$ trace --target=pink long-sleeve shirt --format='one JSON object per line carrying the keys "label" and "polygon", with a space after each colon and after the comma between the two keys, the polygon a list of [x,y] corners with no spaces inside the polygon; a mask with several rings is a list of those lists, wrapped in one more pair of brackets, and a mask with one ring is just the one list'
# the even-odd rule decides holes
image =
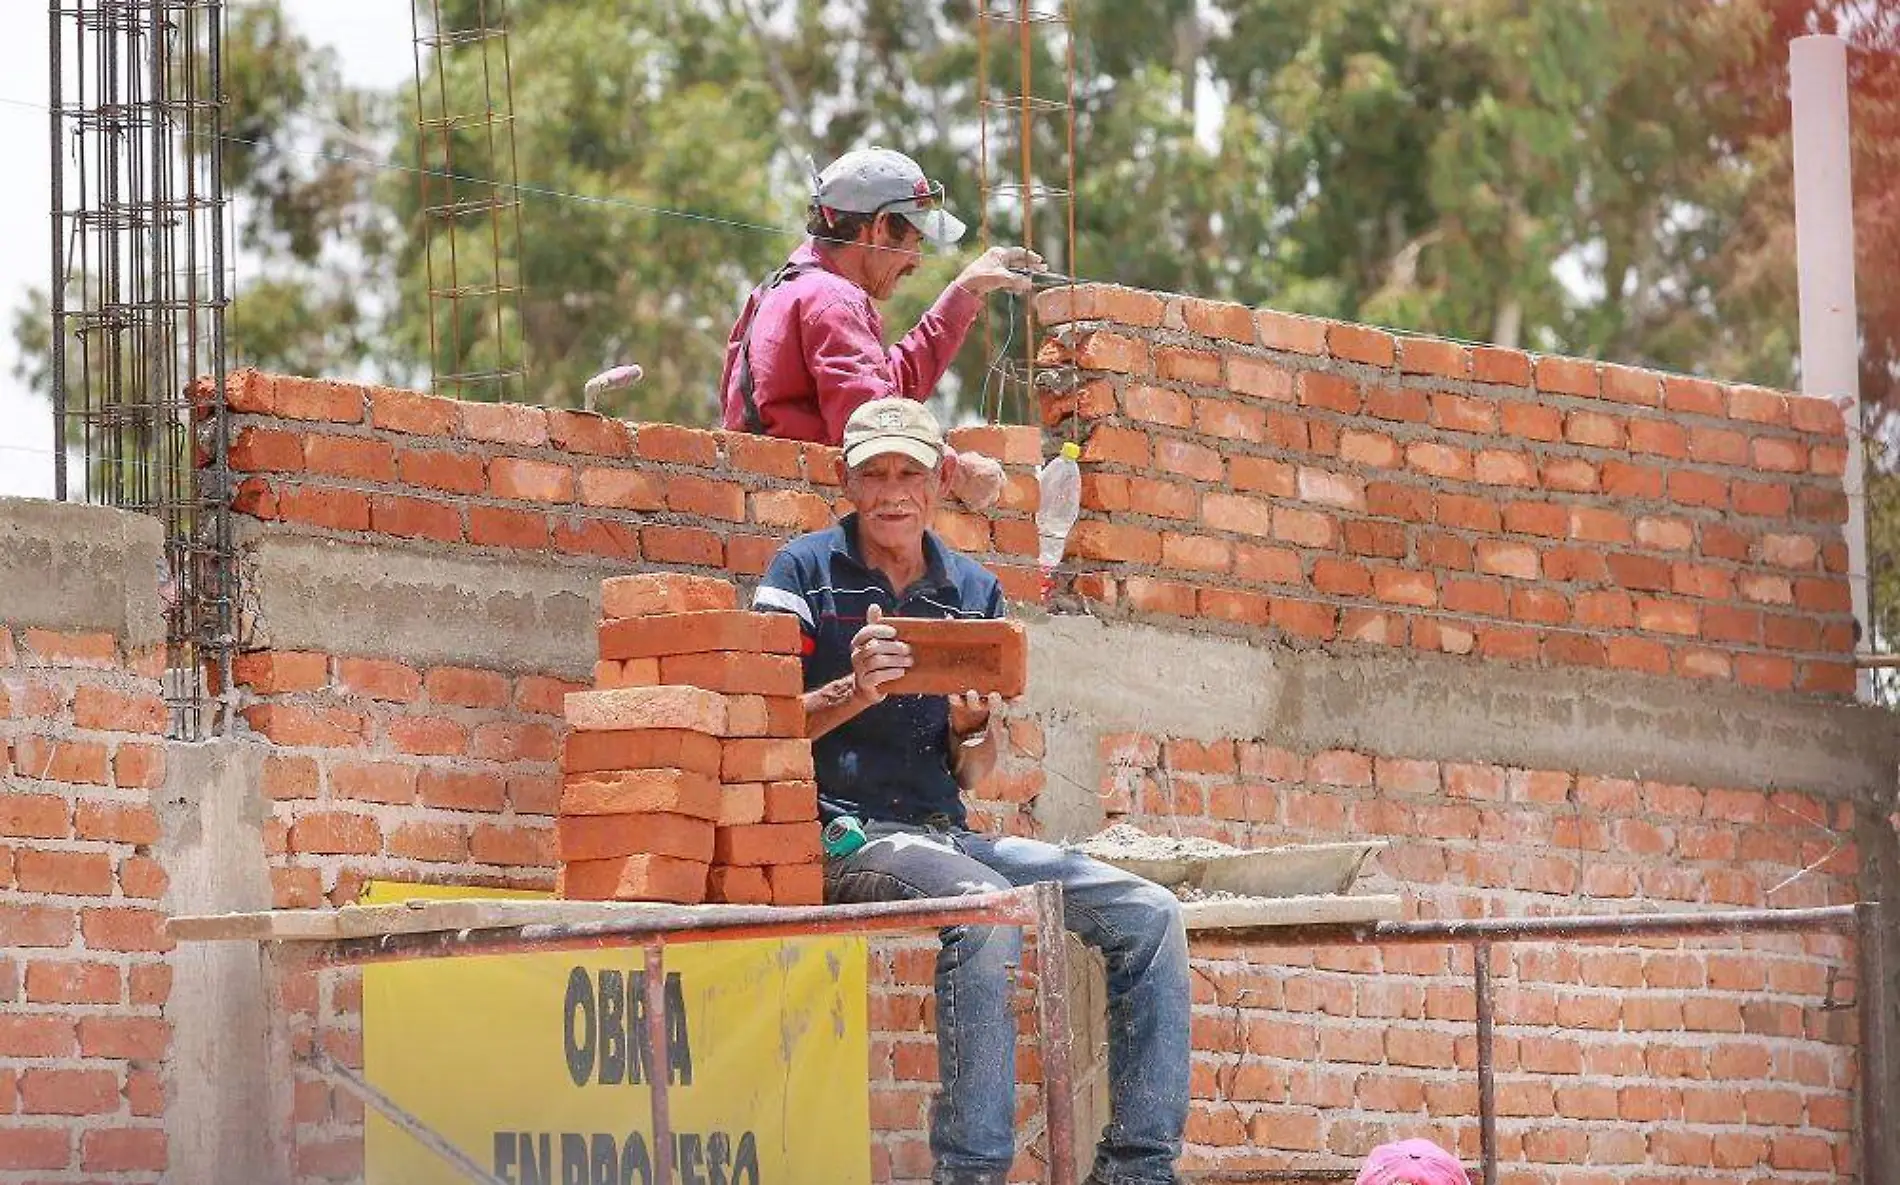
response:
{"label": "pink long-sleeve shirt", "polygon": [[979,299],[955,284],[950,285],[908,334],[895,345],[885,346],[881,319],[869,293],[834,271],[809,239],[788,260],[814,266],[762,296],[756,291],[749,297],[729,338],[721,384],[724,428],[741,431],[748,427],[738,383],[740,347],[747,325],[751,324],[750,356],[755,399],[765,435],[837,445],[849,414],[870,399],[898,395],[921,401],[928,398],[961,346],[982,305]]}

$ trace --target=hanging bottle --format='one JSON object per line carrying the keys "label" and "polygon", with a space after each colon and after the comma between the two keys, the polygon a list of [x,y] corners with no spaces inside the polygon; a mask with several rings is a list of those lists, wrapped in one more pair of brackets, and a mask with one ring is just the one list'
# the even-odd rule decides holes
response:
{"label": "hanging bottle", "polygon": [[1056,456],[1047,461],[1038,472],[1039,503],[1035,518],[1039,539],[1039,558],[1044,599],[1048,599],[1053,587],[1053,572],[1063,558],[1068,536],[1079,516],[1080,500],[1079,445],[1074,442],[1064,442]]}

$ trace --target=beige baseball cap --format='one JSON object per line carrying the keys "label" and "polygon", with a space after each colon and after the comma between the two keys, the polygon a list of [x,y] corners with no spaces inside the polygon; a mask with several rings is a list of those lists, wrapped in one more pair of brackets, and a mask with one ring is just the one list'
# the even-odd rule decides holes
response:
{"label": "beige baseball cap", "polygon": [[945,445],[942,431],[936,419],[921,403],[905,398],[892,397],[871,400],[858,407],[847,420],[842,436],[843,459],[847,468],[854,468],[876,456],[887,453],[902,454],[934,469],[943,456]]}

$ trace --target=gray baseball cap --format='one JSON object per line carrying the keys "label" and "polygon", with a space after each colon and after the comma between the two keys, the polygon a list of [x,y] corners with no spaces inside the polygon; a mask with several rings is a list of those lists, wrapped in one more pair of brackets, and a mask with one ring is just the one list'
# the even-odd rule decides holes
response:
{"label": "gray baseball cap", "polygon": [[900,214],[936,246],[950,246],[961,240],[967,226],[942,207],[944,186],[929,180],[914,159],[893,150],[875,147],[847,152],[815,176],[813,198],[820,207],[843,212],[871,214],[890,212]]}

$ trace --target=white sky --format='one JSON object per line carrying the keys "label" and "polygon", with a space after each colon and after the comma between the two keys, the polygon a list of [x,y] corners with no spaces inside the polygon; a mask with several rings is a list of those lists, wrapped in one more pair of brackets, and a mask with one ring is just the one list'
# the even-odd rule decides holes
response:
{"label": "white sky", "polygon": [[[0,186],[0,307],[0,494],[50,497],[53,491],[52,419],[49,402],[32,393],[13,373],[17,358],[10,330],[12,315],[30,286],[46,287],[50,262],[50,210],[47,21],[40,14],[31,19],[8,22],[7,35],[0,38],[0,159],[11,161],[17,183]],[[338,49],[346,78],[357,84],[389,88],[414,77],[408,0],[283,0],[286,11],[309,38]],[[231,96],[240,105],[245,96]]]}

